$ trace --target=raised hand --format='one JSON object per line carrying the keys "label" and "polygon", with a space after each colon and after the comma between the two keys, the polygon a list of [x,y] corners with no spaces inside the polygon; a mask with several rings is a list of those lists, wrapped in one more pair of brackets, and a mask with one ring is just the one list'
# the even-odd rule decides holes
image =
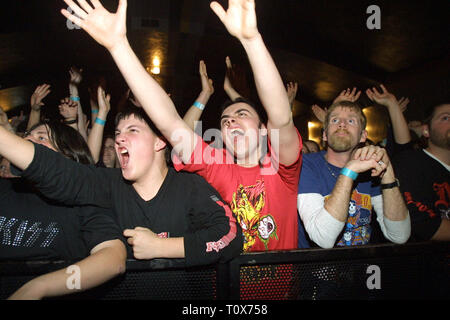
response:
{"label": "raised hand", "polygon": [[323,109],[319,106],[315,104],[311,107],[314,114],[321,123],[324,123],[327,111],[327,108]]}
{"label": "raised hand", "polygon": [[360,96],[361,92],[361,91],[356,92],[358,91],[357,90],[355,86],[351,91],[348,87],[347,89],[342,91],[339,95],[333,102],[334,103],[336,103],[342,101],[347,101],[354,102],[358,100]]}
{"label": "raised hand", "polygon": [[199,64],[199,71],[201,79],[202,88],[202,92],[212,95],[214,92],[213,82],[212,79],[208,78],[206,65],[202,59]]}
{"label": "raised hand", "polygon": [[235,79],[233,67],[230,59],[228,55],[225,60],[226,68],[226,69],[223,88],[231,100],[235,100],[235,99],[240,97],[240,95],[234,88],[231,79]]}
{"label": "raised hand", "polygon": [[226,12],[219,3],[215,1],[211,2],[210,7],[222,22],[230,34],[241,40],[250,40],[258,36],[259,32],[257,28],[257,23],[255,11],[255,4],[254,0],[229,0],[228,8]]}
{"label": "raised hand", "polygon": [[229,74],[233,73],[231,61],[228,55],[225,60],[226,68],[225,76],[224,81],[224,89],[225,91],[228,89],[232,88],[232,85],[230,81]]}
{"label": "raised hand", "polygon": [[382,91],[383,92],[379,92],[374,86],[372,90],[367,88],[366,93],[370,100],[374,101],[379,104],[388,107],[394,106],[398,106],[399,105],[397,100],[395,96],[387,90],[383,84],[381,84],[380,87]]}
{"label": "raised hand", "polygon": [[37,87],[31,97],[30,101],[31,109],[37,111],[39,111],[44,104],[42,101],[50,92],[50,85],[46,84],[42,84]]}
{"label": "raised hand", "polygon": [[60,11],[65,17],[85,30],[92,38],[109,50],[113,50],[115,46],[125,40],[126,40],[126,18],[127,0],[119,0],[119,4],[117,12],[113,14],[107,11],[98,0],[91,0],[92,6],[89,5],[86,0],[77,0],[78,4],[71,0],[63,0],[74,12],[78,17],[70,13],[64,9]]}
{"label": "raised hand", "polygon": [[414,120],[409,122],[408,123],[408,128],[417,134],[418,137],[421,137],[423,134],[424,125],[423,124],[421,121]]}
{"label": "raised hand", "polygon": [[295,83],[289,82],[287,85],[287,93],[291,107],[293,106],[293,103],[295,99],[298,89],[298,84],[296,81]]}
{"label": "raised hand", "polygon": [[15,116],[11,117],[10,122],[11,126],[16,129],[24,120],[25,122],[26,116],[25,117],[24,113],[22,109],[19,116]]}
{"label": "raised hand", "polygon": [[398,100],[398,103],[402,112],[405,112],[410,101],[408,98],[403,97]]}
{"label": "raised hand", "polygon": [[129,101],[135,106],[141,108],[139,107],[143,107],[142,106],[138,100],[136,99],[131,91],[131,89],[128,89],[127,93],[126,94],[128,98]]}
{"label": "raised hand", "polygon": [[108,114],[111,108],[110,103],[110,95],[105,93],[104,89],[100,86],[99,85],[97,92],[97,97],[99,109],[99,117],[101,113],[102,115],[107,114]]}
{"label": "raised hand", "polygon": [[73,67],[69,70],[70,78],[70,84],[73,85],[77,86],[81,83],[82,79],[82,73],[83,69],[78,69],[74,67]]}

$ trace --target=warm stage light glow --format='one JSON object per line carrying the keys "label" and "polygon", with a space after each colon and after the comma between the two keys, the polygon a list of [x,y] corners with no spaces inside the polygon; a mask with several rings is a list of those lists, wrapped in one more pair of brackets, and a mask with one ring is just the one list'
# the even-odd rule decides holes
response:
{"label": "warm stage light glow", "polygon": [[376,143],[383,140],[387,134],[387,124],[389,121],[388,115],[384,114],[386,113],[383,109],[379,107],[370,106],[363,109],[362,110],[367,119],[366,130],[368,134],[369,139]]}
{"label": "warm stage light glow", "polygon": [[160,58],[157,56],[155,56],[152,61],[152,65],[155,67],[160,67]]}
{"label": "warm stage light glow", "polygon": [[158,67],[153,67],[150,71],[152,72],[150,73],[156,74],[160,74],[160,68]]}
{"label": "warm stage light glow", "polygon": [[161,70],[160,65],[161,67],[161,60],[158,55],[156,55],[152,58],[152,62],[151,66],[146,68],[147,71],[152,73],[153,74],[157,75],[160,74]]}
{"label": "warm stage light glow", "polygon": [[308,139],[311,140],[315,141],[316,143],[320,145],[321,143],[321,130],[322,126],[321,123],[320,123],[309,121],[308,124]]}

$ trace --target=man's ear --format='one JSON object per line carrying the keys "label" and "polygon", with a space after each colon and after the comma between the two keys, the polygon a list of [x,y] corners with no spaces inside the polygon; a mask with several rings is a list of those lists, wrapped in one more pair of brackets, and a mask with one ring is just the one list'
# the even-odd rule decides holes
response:
{"label": "man's ear", "polygon": [[156,138],[154,146],[155,151],[158,152],[166,148],[167,144],[166,140],[161,137],[157,137],[159,138]]}
{"label": "man's ear", "polygon": [[359,142],[362,143],[364,143],[366,141],[368,134],[367,130],[363,130],[361,134],[361,138]]}
{"label": "man's ear", "polygon": [[422,132],[423,136],[426,136],[424,137],[429,138],[430,135],[429,130],[429,126],[426,124],[422,126]]}
{"label": "man's ear", "polygon": [[327,137],[326,130],[322,129],[322,140],[323,142],[327,141]]}

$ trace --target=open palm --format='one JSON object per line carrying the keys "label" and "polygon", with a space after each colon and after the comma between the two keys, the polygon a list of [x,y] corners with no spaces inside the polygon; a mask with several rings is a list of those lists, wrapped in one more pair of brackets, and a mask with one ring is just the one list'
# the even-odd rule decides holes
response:
{"label": "open palm", "polygon": [[241,40],[249,40],[258,35],[257,24],[255,10],[255,4],[254,0],[229,0],[229,4],[226,12],[219,3],[215,1],[211,2],[210,6],[211,8],[219,18],[225,26],[230,34]]}
{"label": "open palm", "polygon": [[391,104],[398,104],[398,102],[395,96],[387,90],[385,86],[381,84],[380,86],[382,91],[383,92],[379,92],[374,86],[371,91],[371,89],[366,89],[366,93],[370,100],[374,101],[379,104],[382,105],[387,106]]}
{"label": "open palm", "polygon": [[126,38],[126,16],[127,0],[120,0],[117,12],[115,13],[111,13],[104,8],[99,0],[91,0],[93,7],[92,7],[84,0],[77,0],[78,4],[71,0],[63,0],[73,11],[77,16],[70,14],[65,8],[61,11],[64,16],[82,28],[94,39],[109,50],[113,49],[115,45],[119,43]]}

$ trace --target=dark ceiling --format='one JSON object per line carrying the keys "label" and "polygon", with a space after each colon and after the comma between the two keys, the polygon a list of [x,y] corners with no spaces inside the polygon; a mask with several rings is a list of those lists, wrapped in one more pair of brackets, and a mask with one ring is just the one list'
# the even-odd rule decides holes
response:
{"label": "dark ceiling", "polygon": [[[383,82],[398,97],[407,96],[411,101],[406,114],[408,118],[420,118],[425,105],[448,97],[450,82],[450,25],[449,21],[450,1],[435,1],[295,0],[256,0],[258,23],[259,28],[284,80],[298,82],[300,86],[294,115],[303,122],[312,117],[309,106],[314,103],[325,106],[343,89],[355,86],[363,90]],[[52,93],[46,99],[45,113],[51,114],[56,111],[57,101],[67,95],[68,70],[72,64],[83,68],[84,78],[81,88],[84,108],[88,109],[87,88],[101,74],[108,80],[108,90],[116,101],[127,87],[108,53],[81,30],[71,29],[66,20],[60,13],[60,9],[68,6],[61,0],[2,1],[0,35],[0,106],[14,114],[23,109],[28,113],[30,96],[37,84],[46,83],[52,84]],[[128,0],[128,33],[132,46],[145,66],[149,68],[153,55],[159,55],[162,61],[161,72],[157,79],[171,95],[182,115],[201,90],[197,64],[201,58],[206,61],[209,76],[214,80],[215,92],[205,112],[206,127],[215,125],[214,121],[217,117],[217,107],[225,98],[222,88],[225,69],[224,59],[228,54],[233,62],[242,67],[251,85],[252,80],[246,56],[238,41],[228,35],[223,25],[210,9],[208,0]],[[365,11],[373,3],[381,8],[381,30],[369,30],[365,24],[370,15]],[[103,0],[104,6],[115,12],[118,0]],[[363,106],[370,106],[369,100],[363,95],[360,101]],[[219,1],[225,6],[227,1]]]}

